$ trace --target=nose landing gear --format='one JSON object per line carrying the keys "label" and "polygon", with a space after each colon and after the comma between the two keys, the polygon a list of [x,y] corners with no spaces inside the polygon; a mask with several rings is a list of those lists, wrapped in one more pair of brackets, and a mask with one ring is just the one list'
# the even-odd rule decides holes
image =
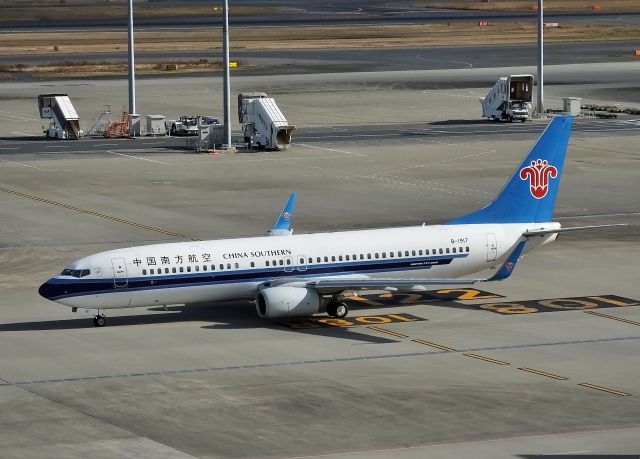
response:
{"label": "nose landing gear", "polygon": [[93,322],[94,326],[99,327],[104,327],[106,324],[106,316],[103,314],[99,313],[93,318]]}

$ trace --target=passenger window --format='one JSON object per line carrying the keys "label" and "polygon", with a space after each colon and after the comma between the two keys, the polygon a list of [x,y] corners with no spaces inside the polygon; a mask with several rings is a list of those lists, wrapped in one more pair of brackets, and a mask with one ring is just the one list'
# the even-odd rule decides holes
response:
{"label": "passenger window", "polygon": [[360,254],[360,260],[364,260],[364,254]]}
{"label": "passenger window", "polygon": [[143,269],[142,272],[143,275],[146,275],[147,273],[146,269]]}
{"label": "passenger window", "polygon": [[446,248],[446,253],[449,254],[450,253],[450,249],[448,248]]}
{"label": "passenger window", "polygon": [[419,251],[419,255],[423,255],[423,251],[421,248]]}
{"label": "passenger window", "polygon": [[432,249],[432,254],[435,255],[436,253],[436,249]]}
{"label": "passenger window", "polygon": [[202,269],[203,271],[207,271],[207,265],[203,265]]}
{"label": "passenger window", "polygon": [[272,264],[273,266],[277,266],[277,261],[276,260],[272,260]]}
{"label": "passenger window", "polygon": [[183,267],[179,267],[179,270],[181,273],[184,272],[184,268]]}
{"label": "passenger window", "polygon": [[355,260],[353,261],[357,260],[357,258],[356,254],[353,254],[352,256],[352,260]]}
{"label": "passenger window", "polygon": [[470,249],[467,245],[466,250],[466,252],[470,252]]}
{"label": "passenger window", "polygon": [[220,270],[223,270],[224,269],[224,265],[222,264],[220,264],[219,267]]}
{"label": "passenger window", "polygon": [[172,269],[173,274],[174,273],[176,273],[176,269],[174,266]]}
{"label": "passenger window", "polygon": [[284,265],[282,264],[284,264],[282,259],[279,260],[279,265],[282,266]]}
{"label": "passenger window", "polygon": [[456,253],[456,249],[454,246],[452,249],[453,254],[454,253]]}
{"label": "passenger window", "polygon": [[392,258],[394,257],[394,253],[392,250],[389,254],[389,257]]}
{"label": "passenger window", "polygon": [[338,255],[338,260],[341,261],[343,261],[343,257],[341,254],[339,257]]}
{"label": "passenger window", "polygon": [[227,269],[231,269],[231,263],[227,263]]}
{"label": "passenger window", "polygon": [[409,251],[405,251],[405,256],[408,257],[409,255]]}
{"label": "passenger window", "polygon": [[325,262],[328,262],[328,256],[325,256],[324,259]]}
{"label": "passenger window", "polygon": [[316,261],[318,262],[316,263],[321,263],[321,257],[317,257]]}
{"label": "passenger window", "polygon": [[312,264],[313,263],[313,259],[311,258],[312,257],[308,258],[308,264]]}
{"label": "passenger window", "polygon": [[439,254],[443,254],[443,250],[441,247],[439,250]]}
{"label": "passenger window", "polygon": [[255,267],[255,263],[253,261],[251,262],[250,263],[250,267],[253,267],[251,268]]}
{"label": "passenger window", "polygon": [[367,259],[371,259],[372,257],[370,253],[367,254]]}
{"label": "passenger window", "polygon": [[150,269],[150,274],[153,275],[154,273],[154,269]]}
{"label": "passenger window", "polygon": [[463,252],[463,248],[461,247],[459,247],[459,253],[462,253]]}
{"label": "passenger window", "polygon": [[331,261],[336,261],[336,257],[335,256],[331,256]]}
{"label": "passenger window", "polygon": [[265,262],[265,266],[269,267],[267,266],[269,266],[269,262],[267,259]]}
{"label": "passenger window", "polygon": [[194,268],[195,271],[199,271],[199,265],[195,265]]}
{"label": "passenger window", "polygon": [[416,252],[414,249],[412,252],[412,256],[416,256]]}
{"label": "passenger window", "polygon": [[239,264],[237,263],[234,264],[235,268],[235,269],[239,269]]}
{"label": "passenger window", "polygon": [[287,265],[291,265],[291,260],[290,259],[286,259],[286,263]]}
{"label": "passenger window", "polygon": [[379,253],[375,253],[375,259],[378,259],[379,257]]}
{"label": "passenger window", "polygon": [[386,252],[382,252],[382,258],[386,258]]}
{"label": "passenger window", "polygon": [[215,271],[215,266],[213,263],[211,266],[211,270],[214,271]]}
{"label": "passenger window", "polygon": [[346,255],[345,260],[348,261],[350,260],[350,256],[348,255]]}

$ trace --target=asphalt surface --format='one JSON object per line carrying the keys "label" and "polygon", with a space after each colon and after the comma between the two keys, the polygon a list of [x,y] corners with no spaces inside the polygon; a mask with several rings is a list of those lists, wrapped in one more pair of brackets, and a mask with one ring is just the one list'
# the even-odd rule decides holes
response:
{"label": "asphalt surface", "polygon": [[[185,139],[94,140],[61,142],[42,140],[35,96],[43,92],[68,92],[85,125],[103,104],[126,105],[126,80],[92,80],[0,83],[0,349],[0,455],[9,458],[212,457],[216,458],[279,457],[522,458],[559,455],[633,455],[640,451],[639,325],[640,192],[637,186],[638,118],[575,121],[555,215],[564,226],[623,223],[630,226],[571,233],[526,256],[508,281],[480,287],[495,295],[474,291],[454,292],[456,300],[444,302],[433,296],[383,294],[353,301],[349,326],[261,321],[251,303],[211,304],[109,311],[107,328],[92,328],[90,315],[39,298],[36,287],[72,260],[98,251],[143,244],[264,234],[292,190],[299,194],[293,224],[296,233],[442,222],[489,203],[544,127],[544,122],[504,124],[481,121],[478,100],[498,76],[530,69],[497,68],[336,74],[248,76],[233,78],[232,92],[261,89],[274,96],[287,118],[298,126],[291,149],[281,152],[194,154],[171,147]],[[581,96],[592,102],[630,104],[639,96],[637,63],[549,66],[545,98],[548,107],[559,107],[563,96]],[[222,82],[212,77],[138,80],[138,104],[143,114],[218,113]]]}
{"label": "asphalt surface", "polygon": [[[486,20],[506,22],[536,20],[536,11],[512,12],[486,12],[446,9],[429,9],[416,7],[412,2],[390,2],[382,0],[368,2],[354,1],[327,2],[322,0],[313,0],[302,3],[294,1],[267,1],[259,2],[259,6],[277,8],[277,12],[258,15],[246,15],[230,16],[230,27],[250,27],[258,25],[285,26],[381,24],[412,24]],[[39,30],[103,28],[118,28],[123,26],[123,19],[101,19],[77,21],[62,20],[46,21],[39,18],[27,18],[17,21],[12,21],[6,31],[25,30]],[[615,25],[640,23],[640,13],[622,13],[606,11],[595,13],[589,10],[576,12],[547,12],[544,17],[546,22],[569,22],[592,23]],[[194,26],[221,25],[221,17],[184,17],[176,16],[168,18],[136,18],[136,27],[140,29],[161,27],[168,28],[180,28]],[[257,2],[250,0],[238,0],[232,4],[254,6]],[[170,2],[169,4],[177,4],[202,3],[202,2]]]}
{"label": "asphalt surface", "polygon": [[[234,50],[232,45],[230,58],[259,68],[243,70],[241,74],[279,74],[364,71],[458,69],[528,66],[536,64],[537,52],[536,44],[510,44],[505,45],[455,46],[336,49],[292,50]],[[545,61],[547,65],[556,65],[576,63],[638,62],[632,51],[640,45],[638,41],[600,41],[591,42],[547,43],[545,47]],[[5,64],[37,64],[58,63],[62,61],[81,62],[123,62],[127,59],[125,50],[118,53],[66,53],[62,56],[55,53],[39,54],[8,55],[2,58]],[[223,59],[221,54],[195,50],[191,51],[151,53],[136,52],[136,62],[164,62],[206,59],[213,61]]]}

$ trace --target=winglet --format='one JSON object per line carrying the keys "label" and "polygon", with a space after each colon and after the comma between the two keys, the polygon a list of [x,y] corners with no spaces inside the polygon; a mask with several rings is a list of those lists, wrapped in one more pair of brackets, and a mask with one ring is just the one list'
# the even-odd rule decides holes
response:
{"label": "winglet", "polygon": [[515,248],[511,253],[498,271],[489,279],[486,281],[500,281],[505,279],[509,277],[512,273],[528,240],[524,239],[519,242]]}
{"label": "winglet", "polygon": [[292,234],[292,230],[290,229],[290,225],[295,205],[295,200],[296,196],[295,193],[291,193],[283,209],[278,218],[273,226],[266,234],[268,236],[279,236],[288,235]]}

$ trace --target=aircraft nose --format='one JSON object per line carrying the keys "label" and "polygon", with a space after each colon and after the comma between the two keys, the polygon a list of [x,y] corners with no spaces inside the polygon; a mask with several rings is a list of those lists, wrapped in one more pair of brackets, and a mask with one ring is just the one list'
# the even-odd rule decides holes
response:
{"label": "aircraft nose", "polygon": [[55,297],[59,290],[57,285],[52,283],[51,279],[39,286],[38,292],[41,296],[47,299],[51,299],[51,298]]}

